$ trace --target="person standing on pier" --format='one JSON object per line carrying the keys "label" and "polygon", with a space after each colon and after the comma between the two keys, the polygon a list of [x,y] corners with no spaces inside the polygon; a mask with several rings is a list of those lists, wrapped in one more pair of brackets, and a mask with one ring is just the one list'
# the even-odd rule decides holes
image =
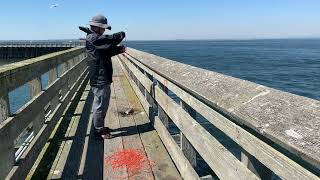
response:
{"label": "person standing on pier", "polygon": [[104,127],[104,121],[109,104],[110,96],[111,91],[110,86],[112,82],[112,73],[113,73],[111,57],[121,53],[125,52],[125,48],[123,45],[119,45],[121,41],[125,38],[125,32],[120,32],[110,35],[104,35],[105,29],[111,30],[111,26],[109,25],[106,17],[102,15],[95,15],[89,23],[90,29],[88,28],[78,27],[83,31],[87,33],[86,42],[86,49],[88,56],[88,61],[90,81],[91,89],[94,95],[93,106],[92,104],[93,114],[93,122],[95,130],[94,132],[95,136],[100,137],[104,139],[112,138],[109,127]]}

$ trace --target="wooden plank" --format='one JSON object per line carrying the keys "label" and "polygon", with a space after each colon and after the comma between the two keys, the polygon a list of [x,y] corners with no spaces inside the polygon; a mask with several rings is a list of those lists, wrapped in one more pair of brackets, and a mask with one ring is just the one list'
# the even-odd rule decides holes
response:
{"label": "wooden plank", "polygon": [[[49,85],[55,81],[58,77],[57,71],[57,67],[52,68],[49,72],[49,78],[48,83]],[[57,91],[56,96],[54,96],[50,102],[50,108],[52,112],[56,107],[59,102],[59,91],[58,93]]]}
{"label": "wooden plank", "polygon": [[[316,176],[311,173],[310,172],[276,150],[256,137],[239,126],[226,118],[203,103],[199,100],[187,93],[169,81],[168,80],[167,85],[171,91],[172,91],[204,117],[210,122],[222,131],[249,153],[253,155],[262,163],[270,169],[275,173],[281,177],[285,179],[316,179]],[[165,79],[159,75],[155,75],[158,80],[163,82]]]}
{"label": "wooden plank", "polygon": [[[88,82],[87,79],[77,91],[68,106],[65,110],[64,114],[57,124],[53,133],[51,134],[50,141],[45,148],[47,152],[43,152],[41,158],[46,153],[50,155],[49,159],[41,159],[41,161],[54,161],[52,158],[58,154],[58,156],[61,155],[61,145],[58,139],[66,134],[63,129],[70,123],[70,119],[73,118],[74,123],[79,116],[81,116],[77,129],[76,134],[74,134],[74,137],[68,137],[70,139],[66,139],[69,143],[72,139],[72,147],[70,147],[70,151],[73,152],[69,154],[68,159],[64,165],[64,169],[67,169],[67,171],[63,171],[60,175],[62,179],[76,179],[77,177],[81,156],[82,151],[84,144],[83,142],[86,136],[85,128],[87,126],[90,113],[90,109],[86,107],[91,106],[90,102],[92,98],[88,93],[82,93]],[[35,172],[29,173],[29,177],[35,179],[41,179],[45,176],[52,177],[52,174],[50,174],[50,167],[55,167],[58,161],[49,163],[47,162],[42,162],[42,167],[35,167],[38,168]],[[69,129],[66,129],[67,133],[69,132],[68,136],[69,136],[72,131],[74,132],[75,128],[74,129],[75,122],[74,124],[70,125]],[[52,148],[48,150],[49,143],[53,143],[50,148]],[[68,144],[66,145],[63,141],[62,145],[68,146]],[[55,158],[56,161],[59,158]],[[55,152],[56,150],[60,152]],[[48,158],[47,156],[43,158]],[[35,175],[33,178],[33,173]],[[67,149],[67,147],[64,148]]]}
{"label": "wooden plank", "polygon": [[[78,174],[78,179],[102,179],[103,175],[103,170],[102,165],[104,164],[100,161],[103,161],[103,144],[101,141],[97,141],[93,136],[93,132],[92,111],[92,103],[93,99],[92,98],[90,102],[90,107],[86,107],[89,114],[87,121],[86,119],[87,123],[88,124],[86,128],[82,128],[86,130],[86,131],[84,135],[83,148]],[[90,92],[92,96],[94,96],[93,95],[90,89],[91,88],[89,84],[88,84],[85,89],[85,93],[89,93]]]}
{"label": "wooden plank", "polygon": [[[127,150],[132,150],[137,151],[147,158],[145,151],[139,135],[139,133],[132,116],[119,116],[120,124],[121,128],[124,130],[123,135],[123,141],[124,149]],[[124,112],[128,109],[131,108],[128,103],[126,95],[120,83],[120,78],[125,78],[124,75],[119,75],[118,78],[114,79],[114,84],[118,111]],[[151,168],[149,164],[144,164],[144,165],[143,169],[142,169],[137,172],[136,171],[129,168],[128,169],[128,175],[129,179],[153,179],[152,169]],[[120,69],[119,64],[114,63],[114,69]]]}
{"label": "wooden plank", "polygon": [[[37,134],[39,130],[40,130],[44,123],[45,117],[45,115],[44,108],[40,108],[38,113],[36,114],[34,114],[34,118],[32,122],[32,127],[34,134]],[[30,92],[30,97],[33,98],[37,96],[42,90],[41,76],[37,77],[31,81],[29,82]]]}
{"label": "wooden plank", "polygon": [[26,104],[19,110],[17,112],[13,117],[7,120],[0,124],[0,137],[6,137],[13,140],[18,137],[23,130],[31,123],[33,119],[35,114],[39,113],[41,109],[41,107],[44,107],[56,94],[65,84],[68,78],[71,74],[82,72],[85,72],[87,68],[86,62],[82,61],[76,66],[71,69],[67,72],[61,77],[57,79],[56,79],[55,83],[51,84],[47,89],[46,91],[42,91],[30,101]]}
{"label": "wooden plank", "polygon": [[122,55],[120,57],[124,60],[122,61],[132,72],[139,80],[140,83],[142,83],[146,90],[150,93],[151,93],[151,89],[153,84],[153,82],[148,78],[139,70],[130,62],[129,61],[127,58]]}
{"label": "wooden plank", "polygon": [[132,61],[138,66],[145,70],[148,74],[152,75],[154,74],[153,70],[152,70],[139,61],[137,60],[139,59],[137,59],[129,53],[125,53],[125,54],[118,55],[124,57],[128,60]]}
{"label": "wooden plank", "polygon": [[[71,179],[77,178],[77,174],[74,174],[75,172],[68,168],[67,164],[67,160],[72,161],[71,157],[70,159],[71,154],[75,153],[77,152],[71,152],[71,149],[74,144],[78,143],[77,140],[76,134],[79,124],[81,117],[82,112],[84,111],[85,105],[85,101],[79,101],[75,110],[75,112],[71,112],[68,116],[72,116],[71,120],[70,121],[69,126],[64,138],[67,140],[62,141],[60,147],[59,151],[56,158],[53,166],[48,177],[50,179],[58,179],[62,178]],[[82,94],[82,98],[88,98],[83,95],[87,95],[86,94]],[[72,162],[76,165],[79,162]],[[80,150],[82,149],[77,149]],[[77,154],[79,153],[78,151]]]}
{"label": "wooden plank", "polygon": [[172,180],[181,179],[181,177],[164,146],[161,141],[156,132],[152,126],[147,116],[132,89],[127,79],[123,78],[121,82],[131,108],[133,108],[135,113],[134,112],[133,118],[138,129],[140,136],[142,142],[147,155],[149,159],[153,165],[151,166],[155,179],[163,179]]}
{"label": "wooden plank", "polygon": [[[181,149],[182,151],[186,157],[190,162],[193,167],[196,167],[197,165],[197,154],[195,150],[192,145],[182,132],[180,132],[180,139]],[[182,101],[180,101],[180,104],[183,109],[193,118],[196,119],[196,111],[189,106],[189,105]]]}
{"label": "wooden plank", "polygon": [[[273,148],[257,138],[237,125],[215,111],[177,86],[171,82],[159,75],[153,72],[153,76],[159,81],[163,83],[166,83],[170,90],[172,91],[188,104],[194,108],[202,115],[213,124],[218,128],[224,132],[237,143],[241,146],[247,151],[252,154],[266,166],[272,170],[278,175],[283,178],[291,179],[295,177],[299,179],[306,179],[307,177],[312,178],[310,179],[317,177],[311,173],[307,170],[291,160]],[[140,63],[145,69],[147,67]],[[132,61],[139,63],[135,60]],[[240,132],[241,136],[238,136]]]}
{"label": "wooden plank", "polygon": [[[123,169],[113,169],[111,165],[106,160],[116,153],[124,150],[122,139],[122,135],[121,130],[118,114],[118,111],[116,99],[114,84],[111,85],[111,90],[110,103],[105,121],[105,125],[110,128],[115,130],[117,130],[111,134],[114,136],[112,139],[108,139],[104,140],[104,176],[103,180],[114,179],[128,179],[127,168],[123,166]],[[113,79],[117,78],[118,74],[117,69],[115,69]],[[114,57],[113,60],[114,62]]]}
{"label": "wooden plank", "polygon": [[198,175],[194,169],[193,168],[189,161],[184,155],[179,146],[178,146],[173,138],[168,131],[159,118],[160,117],[155,117],[154,126],[159,136],[166,147],[167,150],[178,169],[180,173],[182,178],[188,180],[195,180],[200,179]]}
{"label": "wooden plank", "polygon": [[[4,179],[8,173],[9,173],[15,162],[14,151],[14,143],[13,145],[14,140],[5,136],[0,136],[0,143],[4,145],[0,146],[0,161],[4,163],[1,163],[0,166],[0,179]],[[9,117],[10,111],[10,106],[9,101],[8,92],[4,92],[4,93],[0,95],[0,124],[7,120],[12,120],[10,119],[6,119]]]}
{"label": "wooden plank", "polygon": [[320,101],[292,94],[250,82],[228,76],[210,71],[185,64],[170,60],[129,48],[127,51],[130,55],[160,75],[173,82],[202,101],[226,115],[239,123],[247,126],[252,129],[257,133],[265,137],[312,165],[319,169],[320,165],[320,149],[319,142],[320,136],[318,132],[320,128]]}
{"label": "wooden plank", "polygon": [[258,160],[244,150],[242,150],[241,153],[241,162],[245,164],[248,168],[249,169],[259,177],[264,180],[271,180],[272,178],[272,171],[259,162]]}
{"label": "wooden plank", "polygon": [[80,165],[78,173],[78,177],[83,177],[88,176],[86,168],[87,168],[86,165],[89,158],[88,153],[89,146],[90,134],[91,128],[93,123],[92,122],[92,110],[89,117],[89,119],[90,119],[88,123],[88,127],[86,129],[86,136],[84,142],[82,154],[81,158]]}
{"label": "wooden plank", "polygon": [[155,89],[156,96],[155,97],[158,103],[165,111],[194,147],[212,169],[220,178],[229,179],[258,179],[256,175],[255,175],[250,171],[239,161],[217,140],[208,132],[186,112],[161,90],[157,86]]}
{"label": "wooden plank", "polygon": [[32,167],[37,158],[51,133],[55,126],[57,122],[60,118],[66,107],[71,99],[74,95],[76,91],[87,76],[87,71],[84,71],[80,76],[77,82],[73,85],[71,89],[63,100],[58,106],[48,122],[45,126],[44,125],[31,143],[21,157],[20,161],[18,166],[14,166],[6,178],[9,179],[21,179],[21,177],[26,177],[29,171]]}
{"label": "wooden plank", "polygon": [[[156,115],[154,122],[154,126],[159,136],[166,147],[167,150],[178,169],[180,173],[182,178],[188,180],[196,180],[200,178],[192,167],[190,163],[183,154],[179,147],[175,142],[175,141],[170,134],[167,129],[162,123],[160,119]],[[150,118],[149,110],[151,106],[148,103],[135,84],[130,78],[127,72],[125,70],[124,72],[125,74],[135,92],[138,97],[146,112],[149,116]],[[122,69],[125,69],[121,63]]]}
{"label": "wooden plank", "polygon": [[[39,154],[37,159],[33,165],[26,178],[28,180],[29,180],[35,176],[36,178],[36,172],[38,167],[41,162],[43,157],[47,151],[50,146],[50,145],[52,142],[51,141],[54,137],[56,133],[60,126],[64,116],[65,112],[64,112],[60,119],[59,119],[51,133],[51,134],[48,141],[46,143]],[[69,109],[71,103],[69,103],[66,108],[66,110]]]}
{"label": "wooden plank", "polygon": [[[12,64],[5,65],[0,67],[0,94],[2,94],[3,90],[7,89],[9,91],[13,90],[18,87],[43,74],[49,71],[53,67],[55,67],[60,64],[74,57],[75,56],[84,52],[84,48],[80,47],[81,48],[77,47],[63,51],[53,53],[34,58],[22,61]],[[34,70],[37,69],[37,71]]]}
{"label": "wooden plank", "polygon": [[[139,93],[139,90],[136,84],[135,83],[130,77],[127,71],[125,70],[124,70],[123,71],[125,75],[127,79],[128,79],[130,83],[132,88],[133,88],[140,101],[140,102],[148,115],[149,115],[149,118],[154,113],[152,109],[152,107],[147,100],[145,96],[141,93]],[[122,61],[121,58],[118,58],[120,63],[119,63],[122,68],[122,69],[125,69],[125,65],[121,63],[123,62]]]}

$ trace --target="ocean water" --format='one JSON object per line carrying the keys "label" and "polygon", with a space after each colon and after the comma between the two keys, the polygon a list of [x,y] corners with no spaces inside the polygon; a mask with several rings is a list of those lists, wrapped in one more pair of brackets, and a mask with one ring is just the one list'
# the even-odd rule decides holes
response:
{"label": "ocean water", "polygon": [[[177,61],[228,75],[271,87],[299,95],[315,99],[320,100],[320,39],[283,39],[281,40],[230,40],[222,41],[208,40],[202,41],[198,40],[192,41],[131,41],[125,42],[126,45],[133,48],[148,52]],[[10,93],[11,112],[13,113],[17,110],[30,99],[28,87],[23,86]],[[0,60],[0,65],[16,62],[14,60]],[[43,75],[43,87],[46,87],[47,75]]]}
{"label": "ocean water", "polygon": [[187,64],[221,73],[250,81],[284,91],[311,98],[320,100],[320,39],[284,39],[282,40],[254,40],[202,41],[135,41],[127,42],[128,46]]}

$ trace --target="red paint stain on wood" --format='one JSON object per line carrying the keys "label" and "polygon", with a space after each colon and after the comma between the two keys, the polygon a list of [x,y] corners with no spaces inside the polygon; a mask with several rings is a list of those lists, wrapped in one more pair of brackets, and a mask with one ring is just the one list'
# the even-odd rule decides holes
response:
{"label": "red paint stain on wood", "polygon": [[[145,154],[145,153],[142,152],[136,149],[129,149],[121,151],[120,151],[112,155],[105,158],[105,164],[110,165],[113,172],[120,171],[125,171],[126,168],[130,180],[132,177],[136,178],[143,172],[148,172],[145,174],[151,174],[151,176],[153,176],[146,179],[153,180],[154,180],[154,178],[151,171],[151,166],[155,165],[154,164],[153,162],[149,161]],[[126,177],[114,177],[112,178],[119,179],[126,179]]]}

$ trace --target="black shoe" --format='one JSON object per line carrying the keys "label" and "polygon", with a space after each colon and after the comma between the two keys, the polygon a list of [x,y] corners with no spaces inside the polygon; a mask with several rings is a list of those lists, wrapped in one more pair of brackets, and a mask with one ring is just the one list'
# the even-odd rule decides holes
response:
{"label": "black shoe", "polygon": [[106,139],[110,139],[114,137],[110,134],[111,130],[110,128],[106,127],[107,128],[103,128],[99,130],[94,131],[94,136],[98,138]]}

